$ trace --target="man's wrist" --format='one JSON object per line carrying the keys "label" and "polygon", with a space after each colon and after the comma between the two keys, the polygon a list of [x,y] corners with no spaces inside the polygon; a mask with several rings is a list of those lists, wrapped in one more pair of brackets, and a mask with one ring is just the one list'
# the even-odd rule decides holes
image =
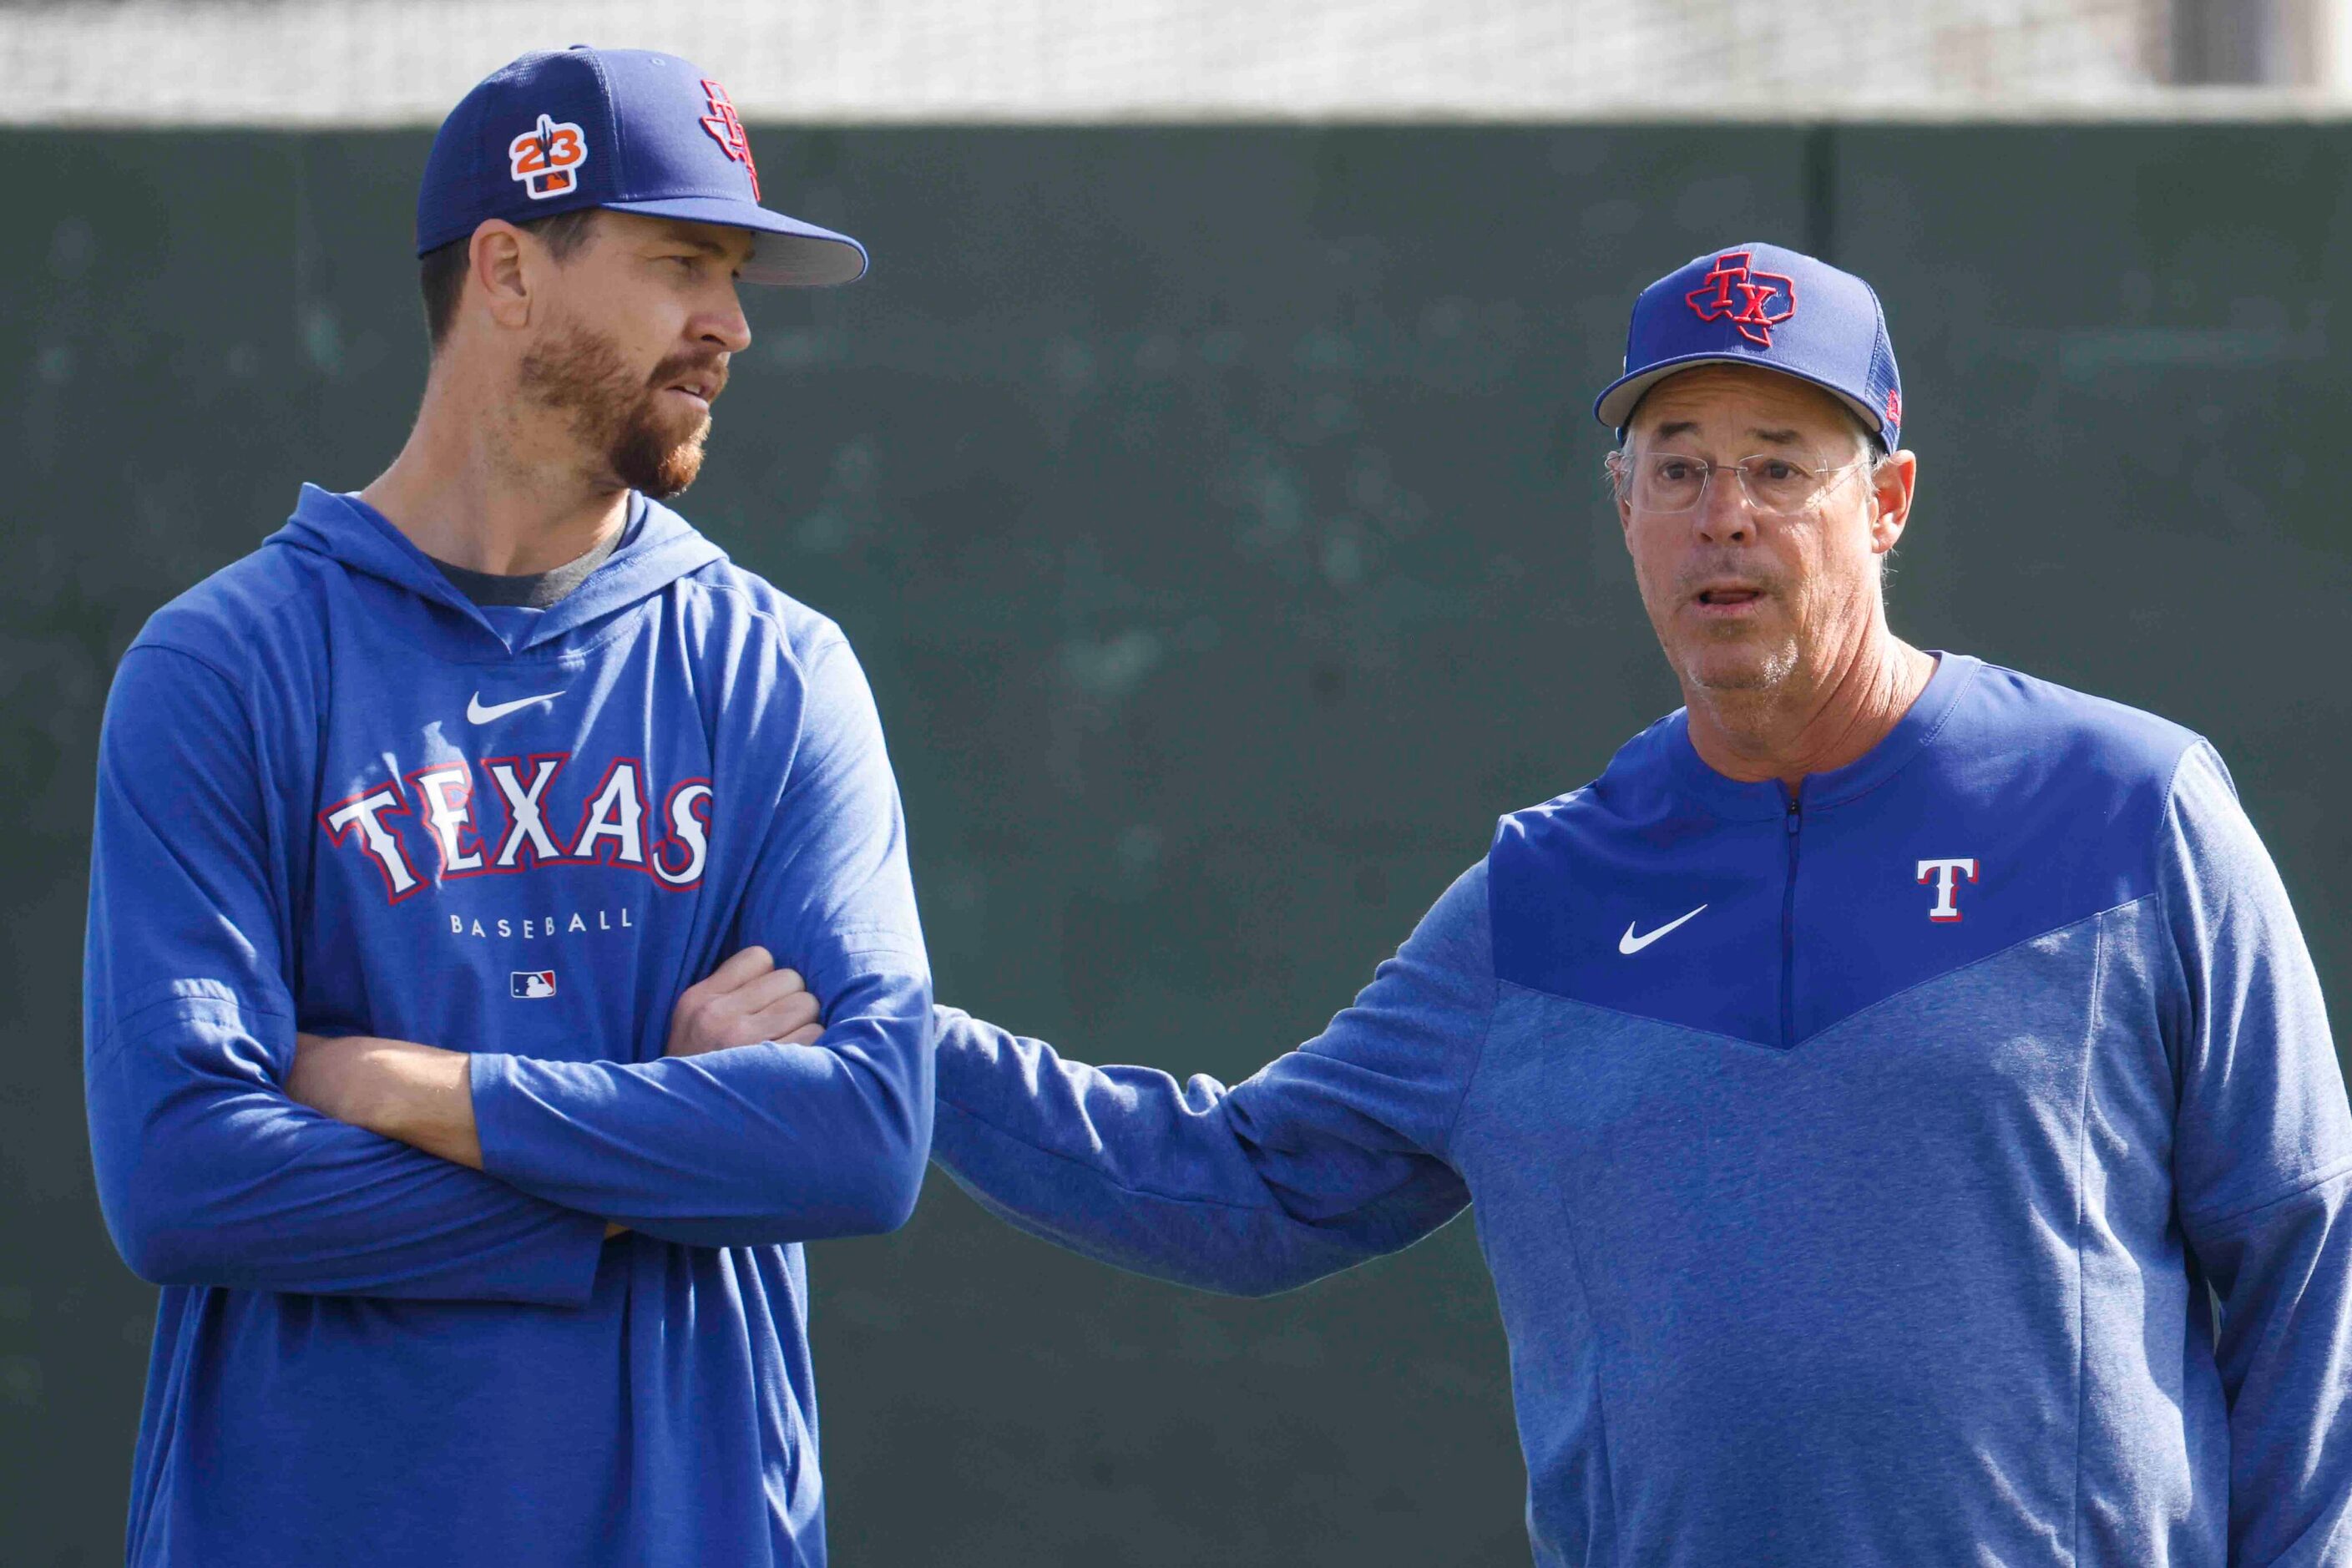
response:
{"label": "man's wrist", "polygon": [[404,1041],[387,1042],[369,1058],[381,1124],[370,1123],[372,1131],[478,1171],[483,1163],[473,1110],[469,1057],[464,1053]]}
{"label": "man's wrist", "polygon": [[298,1057],[287,1086],[292,1098],[329,1116],[470,1168],[481,1169],[482,1162],[473,1111],[469,1056],[408,1041],[367,1037],[321,1038],[304,1035],[298,1043]]}

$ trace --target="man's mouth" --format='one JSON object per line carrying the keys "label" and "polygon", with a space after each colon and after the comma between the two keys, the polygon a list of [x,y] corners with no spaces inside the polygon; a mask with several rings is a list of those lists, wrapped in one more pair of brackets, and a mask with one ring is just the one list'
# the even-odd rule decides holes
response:
{"label": "man's mouth", "polygon": [[1751,583],[1727,581],[1707,584],[1693,594],[1689,601],[1699,615],[1707,618],[1741,617],[1757,612],[1767,596],[1766,590]]}
{"label": "man's mouth", "polygon": [[669,381],[661,387],[662,391],[677,393],[696,400],[707,410],[724,386],[726,376],[724,370],[701,370]]}

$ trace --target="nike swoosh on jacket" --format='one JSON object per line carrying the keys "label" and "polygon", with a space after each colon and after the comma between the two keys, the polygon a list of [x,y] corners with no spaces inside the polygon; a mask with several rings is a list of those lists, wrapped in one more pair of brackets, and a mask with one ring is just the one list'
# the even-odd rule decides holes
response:
{"label": "nike swoosh on jacket", "polygon": [[[959,1013],[943,1012],[934,1157],[984,1205],[1022,1228],[1125,1268],[1217,1290],[1279,1291],[1413,1242],[1472,1203],[1508,1337],[1538,1563],[1637,1563],[1668,1568],[1991,1561],[2092,1568],[2342,1563],[2352,1514],[2352,1124],[2315,976],[2282,885],[2210,747],[2164,721],[1948,654],[1918,704],[1872,754],[1787,794],[1706,770],[1677,713],[1633,740],[1592,785],[1503,820],[1493,844],[1326,1032],[1235,1087],[1133,1067],[1092,1068]],[[1699,899],[1708,913],[1633,963],[1616,951],[1629,916]],[[1949,920],[1922,863],[1973,859]]]}

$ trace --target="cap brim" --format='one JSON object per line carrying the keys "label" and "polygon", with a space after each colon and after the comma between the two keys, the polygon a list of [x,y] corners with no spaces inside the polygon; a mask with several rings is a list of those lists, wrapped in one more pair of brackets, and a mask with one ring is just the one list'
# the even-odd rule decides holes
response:
{"label": "cap brim", "polygon": [[605,202],[599,205],[635,214],[747,229],[761,234],[753,257],[740,270],[742,280],[758,284],[800,287],[833,286],[856,280],[868,269],[866,248],[853,238],[747,202],[714,197],[681,197],[657,200]]}
{"label": "cap brim", "polygon": [[1880,414],[1843,390],[1817,377],[1744,353],[1710,352],[1692,354],[1654,364],[1635,374],[1622,377],[1601,392],[1593,407],[1598,420],[1613,429],[1622,429],[1643,395],[1658,383],[1686,369],[1711,363],[1735,364],[1787,376],[1826,391],[1856,413],[1873,433],[1884,437],[1885,422]]}

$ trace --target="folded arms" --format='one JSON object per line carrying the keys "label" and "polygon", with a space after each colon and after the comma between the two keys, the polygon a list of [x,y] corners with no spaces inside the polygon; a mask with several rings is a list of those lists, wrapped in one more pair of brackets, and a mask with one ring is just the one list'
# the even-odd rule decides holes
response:
{"label": "folded arms", "polygon": [[[769,843],[760,846],[731,930],[744,945],[772,945],[825,984],[819,1034],[803,1018],[750,1046],[727,1030],[672,1032],[670,1053],[652,1061],[553,1061],[457,1049],[466,1040],[300,1042],[295,1000],[300,820],[271,800],[271,780],[301,765],[272,752],[279,734],[232,675],[195,651],[142,643],[126,656],[110,699],[101,752],[86,976],[86,1079],[94,1161],[103,1211],[127,1262],[154,1282],[288,1291],[566,1303],[587,1298],[609,1222],[694,1246],[745,1246],[892,1227],[912,1208],[929,1141],[929,987],[906,872],[897,800],[862,676],[841,644],[810,668],[809,712]],[[771,1025],[757,1008],[703,1020],[714,1026]]]}

